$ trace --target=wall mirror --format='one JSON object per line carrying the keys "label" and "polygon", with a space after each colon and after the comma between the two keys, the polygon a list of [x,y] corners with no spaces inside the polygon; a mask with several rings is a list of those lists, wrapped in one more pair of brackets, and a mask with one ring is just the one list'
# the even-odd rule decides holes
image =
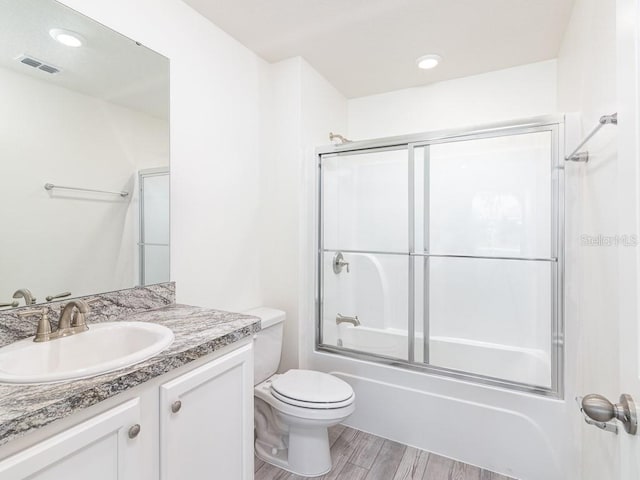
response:
{"label": "wall mirror", "polygon": [[6,309],[24,305],[27,289],[39,304],[57,298],[67,298],[169,281],[169,59],[53,0],[0,0],[0,156],[2,164],[0,180],[0,304]]}

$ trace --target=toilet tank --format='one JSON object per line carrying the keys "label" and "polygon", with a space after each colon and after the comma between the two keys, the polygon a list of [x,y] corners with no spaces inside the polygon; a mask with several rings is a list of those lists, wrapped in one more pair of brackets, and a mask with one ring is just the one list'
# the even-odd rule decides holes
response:
{"label": "toilet tank", "polygon": [[261,318],[261,331],[256,334],[254,345],[254,385],[258,384],[275,374],[278,368],[280,361],[282,348],[284,320],[286,315],[284,311],[266,307],[259,307],[242,313],[254,316]]}

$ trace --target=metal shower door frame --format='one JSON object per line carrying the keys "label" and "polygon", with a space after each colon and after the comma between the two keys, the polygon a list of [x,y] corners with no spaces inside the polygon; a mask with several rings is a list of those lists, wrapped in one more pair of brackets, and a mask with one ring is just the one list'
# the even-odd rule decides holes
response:
{"label": "metal shower door frame", "polygon": [[[564,164],[562,155],[564,139],[564,116],[546,116],[514,122],[503,122],[475,128],[430,132],[420,134],[378,139],[324,147],[316,150],[317,176],[317,211],[316,300],[315,317],[316,351],[326,352],[447,377],[554,398],[563,398],[564,393]],[[330,250],[324,249],[324,217],[323,206],[324,180],[322,164],[324,158],[401,149],[407,149],[408,173],[408,213],[409,227],[408,252],[396,252],[339,250],[346,253],[360,253],[406,255],[408,259],[408,312],[407,326],[408,334],[408,361],[396,358],[322,343],[323,333],[323,320],[324,279],[323,262],[324,254]],[[437,144],[508,136],[540,132],[551,132],[551,221],[550,258],[508,257],[482,257],[458,255],[432,255],[429,249],[428,220],[429,146]],[[544,261],[550,263],[551,333],[551,386],[547,387],[518,382],[436,366],[429,364],[429,320],[428,297],[429,265],[430,257],[489,258],[499,260]],[[415,151],[423,147],[425,152],[424,185],[424,207],[425,211],[423,252],[415,252]],[[424,282],[423,362],[415,362],[415,280],[414,261],[421,256],[424,260]]]}

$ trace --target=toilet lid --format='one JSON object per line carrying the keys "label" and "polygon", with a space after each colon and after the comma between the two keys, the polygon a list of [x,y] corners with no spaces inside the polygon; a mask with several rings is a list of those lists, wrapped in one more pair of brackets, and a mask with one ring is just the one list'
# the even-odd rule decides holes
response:
{"label": "toilet lid", "polygon": [[271,387],[273,391],[281,395],[297,401],[308,403],[324,403],[322,404],[343,402],[353,397],[353,391],[350,385],[341,379],[325,373],[315,371],[303,370],[291,370],[286,373],[278,376],[273,381]]}

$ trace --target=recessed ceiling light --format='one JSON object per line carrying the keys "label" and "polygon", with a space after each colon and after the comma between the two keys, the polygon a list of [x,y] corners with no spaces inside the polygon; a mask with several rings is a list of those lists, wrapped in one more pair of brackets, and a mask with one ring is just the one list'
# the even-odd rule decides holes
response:
{"label": "recessed ceiling light", "polygon": [[83,45],[83,38],[78,34],[74,32],[66,30],[54,28],[49,31],[50,36],[57,41],[62,44],[66,46],[73,47],[79,47]]}
{"label": "recessed ceiling light", "polygon": [[430,54],[419,57],[416,61],[417,65],[420,69],[431,69],[436,67],[441,62],[442,58],[440,55],[434,54]]}

